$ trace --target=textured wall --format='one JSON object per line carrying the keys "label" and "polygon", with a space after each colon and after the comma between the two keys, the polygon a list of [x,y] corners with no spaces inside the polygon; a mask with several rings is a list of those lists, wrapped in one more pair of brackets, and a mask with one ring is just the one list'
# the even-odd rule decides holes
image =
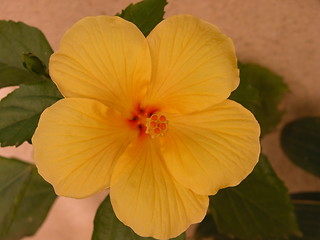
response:
{"label": "textured wall", "polygon": [[[314,115],[320,116],[320,94],[320,48],[319,44],[320,34],[320,0],[266,0],[203,0],[199,1],[189,0],[169,0],[166,16],[185,13],[194,15],[213,23],[234,40],[239,59],[244,62],[253,62],[267,67],[284,77],[291,90],[283,102],[281,107],[287,110],[282,122],[275,132],[265,137],[263,141],[263,151],[267,154],[280,177],[285,181],[291,192],[306,190],[320,190],[320,181],[292,165],[283,154],[279,145],[279,131],[285,123],[298,117]],[[9,19],[17,21],[21,21],[39,28],[44,32],[54,49],[58,48],[59,40],[67,29],[76,21],[86,16],[103,14],[112,15],[118,12],[132,1],[126,0],[19,0],[0,0],[0,19]],[[90,239],[92,228],[92,221],[96,208],[106,193],[83,200],[60,198],[56,203],[46,222],[36,236],[28,239],[69,240],[85,240]],[[25,143],[20,149],[5,148],[0,150],[0,154],[8,156],[14,155],[32,161],[32,148]],[[0,90],[0,96],[5,95],[6,91]]]}

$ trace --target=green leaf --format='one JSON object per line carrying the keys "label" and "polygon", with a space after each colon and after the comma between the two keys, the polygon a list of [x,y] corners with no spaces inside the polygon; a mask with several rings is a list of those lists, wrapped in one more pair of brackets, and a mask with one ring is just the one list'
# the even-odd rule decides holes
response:
{"label": "green leaf", "polygon": [[33,82],[38,80],[39,76],[26,70],[23,65],[24,55],[26,53],[31,53],[37,57],[47,66],[50,56],[53,52],[48,42],[42,32],[36,28],[27,25],[21,22],[5,21],[1,20],[0,23],[0,88],[8,86],[13,86],[28,82]]}
{"label": "green leaf", "polygon": [[[130,228],[126,226],[121,222],[116,217],[111,204],[109,196],[108,195],[104,201],[101,204],[98,209],[94,221],[94,229],[92,237],[92,240],[150,240],[155,240],[152,238],[141,237],[134,233]],[[171,240],[185,240],[185,234],[181,234],[181,235]]]}
{"label": "green leaf", "polygon": [[18,88],[0,101],[0,144],[2,147],[7,146],[17,146],[21,144],[25,141],[31,142],[31,138],[37,126],[40,115],[44,110],[62,97],[53,82],[49,81],[42,81],[37,83],[27,84],[23,84]]}
{"label": "green leaf", "polygon": [[231,94],[230,99],[240,103],[254,114],[260,125],[262,134],[263,135],[272,131],[282,118],[282,112],[278,110],[278,106],[284,95],[284,94],[288,92],[288,87],[283,81],[282,77],[279,76],[267,69],[254,64],[245,64],[239,63],[240,75],[240,86]]}
{"label": "green leaf", "polygon": [[18,240],[25,236],[30,236],[34,234],[41,225],[46,217],[50,208],[55,200],[56,196],[51,186],[41,178],[37,172],[37,170],[34,165],[17,160],[0,157],[0,235],[0,239],[5,240]]}
{"label": "green leaf", "polygon": [[210,197],[210,209],[219,232],[226,235],[238,237],[245,240],[262,239],[279,239],[294,234],[300,234],[291,202],[286,188],[281,180],[276,175],[265,156],[261,154],[259,162],[252,173],[238,186],[221,190],[214,196]]}
{"label": "green leaf", "polygon": [[43,62],[36,56],[31,53],[24,53],[23,56],[24,56],[23,65],[25,68],[31,72],[35,73],[39,75],[44,75],[48,77],[49,80],[50,78],[50,77],[47,72],[47,69]]}
{"label": "green leaf", "polygon": [[213,218],[211,214],[207,214],[203,220],[203,221],[199,223],[196,229],[195,234],[195,238],[196,240],[200,240],[204,238],[213,237],[218,234],[218,231],[214,222]]}
{"label": "green leaf", "polygon": [[144,0],[135,4],[131,4],[119,14],[119,12],[117,15],[135,24],[141,31],[146,37],[156,25],[163,20],[164,12],[164,8],[167,4],[167,0]]}
{"label": "green leaf", "polygon": [[314,175],[320,177],[320,117],[307,117],[299,119],[287,124],[283,129],[281,135],[281,144],[284,151],[287,156],[293,163]]}
{"label": "green leaf", "polygon": [[15,86],[24,83],[30,83],[39,81],[39,76],[34,73],[26,71],[24,68],[24,70],[9,66],[0,62],[0,88],[11,86]]}
{"label": "green leaf", "polygon": [[320,240],[320,192],[308,192],[310,193],[305,193],[293,194],[292,197],[295,208],[295,210],[298,220],[299,225],[303,233],[303,238],[293,238],[291,239],[314,240]]}
{"label": "green leaf", "polygon": [[199,223],[196,229],[195,234],[195,240],[213,239],[216,240],[236,240],[235,238],[231,238],[225,235],[220,234],[217,229],[213,218],[211,214],[207,214],[202,222]]}

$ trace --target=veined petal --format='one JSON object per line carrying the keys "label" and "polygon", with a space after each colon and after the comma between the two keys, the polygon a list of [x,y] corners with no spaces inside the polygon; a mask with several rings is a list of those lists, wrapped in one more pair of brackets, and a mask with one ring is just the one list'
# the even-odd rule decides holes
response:
{"label": "veined petal", "polygon": [[47,181],[53,185],[57,194],[64,196],[78,198],[83,198],[105,189],[110,186],[111,172],[116,161],[133,139],[137,136],[138,132],[130,130],[121,116],[95,100],[85,99],[67,98],[59,101],[45,110],[41,116],[38,126],[32,140],[34,148],[34,159],[39,172]]}
{"label": "veined petal", "polygon": [[199,194],[215,194],[219,189],[237,185],[252,171],[258,160],[260,151],[259,137],[260,133],[260,129],[258,124],[253,115],[249,111],[239,104],[230,100],[226,100],[221,103],[200,112],[197,112],[186,115],[168,115],[170,125],[163,143],[163,151],[164,159],[170,171],[179,183]]}
{"label": "veined petal", "polygon": [[110,191],[111,203],[118,218],[126,225],[130,226],[138,235],[145,236],[150,236],[159,239],[166,239],[174,237],[185,231],[190,224],[198,222],[202,220],[206,213],[208,205],[208,196],[198,195],[178,183],[169,173],[165,165],[157,142],[150,139],[139,139],[129,146],[127,150],[121,157],[117,163],[112,176]]}
{"label": "veined petal", "polygon": [[50,59],[50,74],[53,80],[57,85],[59,89],[65,97],[82,97],[95,99],[125,114],[132,110],[132,105],[136,104],[145,93],[147,84],[150,80],[151,64],[149,49],[146,39],[135,25],[119,17],[99,16],[97,17],[88,17],[83,19],[78,22],[66,33],[61,42],[60,49]]}
{"label": "veined petal", "polygon": [[160,100],[163,111],[180,111],[185,113],[201,110],[225,100],[230,94],[239,85],[239,74],[234,47],[231,39],[222,34],[218,28],[206,22],[194,17],[186,15],[177,15],[179,16],[169,17],[156,26],[147,38],[150,47],[152,66],[152,79],[148,89],[145,104],[158,105]]}

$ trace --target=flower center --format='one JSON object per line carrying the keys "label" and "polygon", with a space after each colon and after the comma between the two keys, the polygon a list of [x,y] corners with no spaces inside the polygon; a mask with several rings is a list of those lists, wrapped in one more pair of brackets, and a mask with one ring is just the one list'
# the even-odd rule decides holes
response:
{"label": "flower center", "polygon": [[133,111],[132,116],[128,121],[129,125],[132,129],[136,129],[139,130],[139,137],[145,137],[149,136],[153,139],[157,137],[163,136],[166,134],[168,127],[168,122],[167,117],[162,113],[157,111],[160,110],[154,107],[152,107],[140,108],[142,107],[138,106],[134,112]]}
{"label": "flower center", "polygon": [[156,114],[152,114],[151,117],[147,118],[146,121],[146,129],[145,133],[148,134],[153,138],[161,136],[164,136],[167,130],[168,121],[165,115],[154,113]]}

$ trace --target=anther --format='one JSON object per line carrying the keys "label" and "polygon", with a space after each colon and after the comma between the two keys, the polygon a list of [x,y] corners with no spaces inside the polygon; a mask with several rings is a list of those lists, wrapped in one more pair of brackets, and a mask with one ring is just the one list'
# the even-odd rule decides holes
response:
{"label": "anther", "polygon": [[158,137],[160,136],[164,136],[167,130],[168,121],[166,117],[166,116],[154,113],[150,117],[146,119],[146,129],[145,133],[149,134],[151,137],[152,138]]}
{"label": "anther", "polygon": [[163,115],[161,115],[159,119],[161,122],[165,122],[166,121],[166,117]]}
{"label": "anther", "polygon": [[155,128],[157,126],[156,122],[152,121],[150,123],[150,127],[153,128]]}
{"label": "anther", "polygon": [[158,128],[155,128],[154,131],[155,134],[158,134],[162,131]]}

